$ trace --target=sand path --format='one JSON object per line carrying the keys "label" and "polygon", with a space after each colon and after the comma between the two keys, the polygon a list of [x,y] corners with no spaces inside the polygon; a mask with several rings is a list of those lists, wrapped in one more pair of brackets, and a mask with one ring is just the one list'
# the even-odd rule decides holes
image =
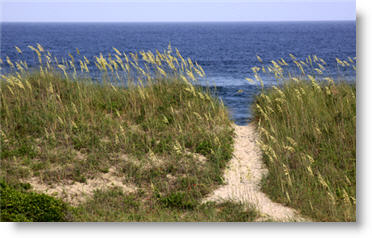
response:
{"label": "sand path", "polygon": [[216,190],[205,199],[205,201],[213,201],[220,202],[226,200],[238,202],[249,205],[253,205],[261,215],[260,221],[269,220],[289,222],[290,221],[305,221],[295,210],[274,202],[269,199],[267,195],[262,192],[259,185],[261,180],[268,172],[261,158],[261,151],[256,143],[257,135],[253,123],[246,126],[239,126],[235,125],[234,153],[232,158],[228,165],[224,175],[226,185],[221,187]]}

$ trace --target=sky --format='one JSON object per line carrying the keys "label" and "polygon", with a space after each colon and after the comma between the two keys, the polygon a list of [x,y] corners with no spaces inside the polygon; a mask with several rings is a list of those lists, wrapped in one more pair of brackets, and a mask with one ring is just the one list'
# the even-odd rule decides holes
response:
{"label": "sky", "polygon": [[202,22],[225,21],[323,21],[346,20],[355,20],[356,14],[355,0],[229,0],[203,0],[199,1],[195,0],[139,0],[135,1],[131,0],[125,0],[121,1],[115,0],[108,1],[96,0],[79,0],[75,1],[69,0],[50,1],[24,0],[20,1],[14,0],[0,0],[0,21],[3,22]]}

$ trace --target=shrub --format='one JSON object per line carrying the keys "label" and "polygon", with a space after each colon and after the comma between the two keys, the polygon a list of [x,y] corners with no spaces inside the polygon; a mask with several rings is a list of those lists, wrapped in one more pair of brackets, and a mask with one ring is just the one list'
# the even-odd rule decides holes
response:
{"label": "shrub", "polygon": [[50,196],[43,194],[39,194],[32,192],[25,192],[17,190],[1,180],[0,185],[0,205],[1,213],[0,220],[10,222],[59,222],[66,221],[66,214],[67,208],[65,204],[61,201]]}

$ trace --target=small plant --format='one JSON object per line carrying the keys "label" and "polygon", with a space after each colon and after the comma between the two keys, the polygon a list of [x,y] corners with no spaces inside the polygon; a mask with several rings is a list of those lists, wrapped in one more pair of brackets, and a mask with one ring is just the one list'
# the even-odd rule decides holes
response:
{"label": "small plant", "polygon": [[258,216],[258,214],[256,210],[252,208],[247,208],[242,204],[230,202],[224,202],[217,205],[215,205],[219,212],[218,214],[221,218],[221,220],[228,222],[251,222],[255,220]]}
{"label": "small plant", "polygon": [[197,204],[196,201],[194,201],[185,192],[181,192],[177,191],[177,192],[169,194],[165,196],[161,196],[159,195],[158,201],[164,206],[170,208],[186,209],[190,209],[194,208]]}

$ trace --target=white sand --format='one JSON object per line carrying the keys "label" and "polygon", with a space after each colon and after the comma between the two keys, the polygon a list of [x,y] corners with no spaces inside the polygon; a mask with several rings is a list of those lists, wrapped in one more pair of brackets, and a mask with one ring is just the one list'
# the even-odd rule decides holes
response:
{"label": "white sand", "polygon": [[286,222],[293,221],[305,221],[305,219],[301,218],[295,210],[274,202],[269,199],[267,195],[260,191],[260,183],[267,173],[268,172],[261,158],[261,152],[256,142],[257,136],[254,126],[252,124],[245,126],[239,126],[235,125],[234,153],[232,159],[229,163],[225,172],[224,177],[226,185],[219,188],[207,197],[204,201],[214,201],[219,202],[226,201],[233,201],[238,202],[255,207],[261,215],[260,221],[267,219],[271,219],[275,221],[282,221]]}
{"label": "white sand", "polygon": [[124,184],[123,182],[124,178],[116,175],[114,167],[110,168],[108,173],[102,173],[98,174],[95,178],[91,179],[87,179],[86,183],[82,183],[78,182],[64,180],[59,183],[54,183],[49,185],[44,183],[38,178],[34,177],[25,181],[31,184],[34,191],[45,193],[50,195],[54,195],[69,203],[73,205],[77,205],[82,202],[86,201],[86,199],[91,198],[95,190],[99,189],[104,190],[114,187],[120,188],[123,192],[127,193],[132,192],[136,190],[135,186],[131,184]]}

